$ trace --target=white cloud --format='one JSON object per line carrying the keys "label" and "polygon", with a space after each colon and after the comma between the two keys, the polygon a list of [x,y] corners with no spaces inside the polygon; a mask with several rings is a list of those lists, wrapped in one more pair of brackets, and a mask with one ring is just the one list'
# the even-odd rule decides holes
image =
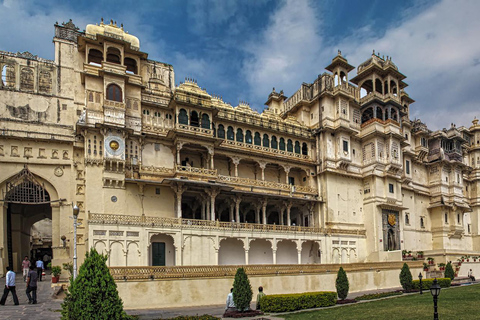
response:
{"label": "white cloud", "polygon": [[[279,8],[269,19],[268,26],[261,35],[247,43],[245,49],[249,55],[244,62],[242,71],[250,87],[250,96],[252,100],[266,99],[271,90],[272,86],[277,86],[277,89],[284,89],[291,94],[300,84],[313,76],[312,69],[318,68],[318,58],[322,44],[322,39],[318,32],[320,28],[317,17],[307,1],[301,1],[287,0],[281,4]],[[253,106],[257,109],[261,106]]]}
{"label": "white cloud", "polygon": [[385,55],[393,56],[393,61],[407,77],[406,81],[410,86],[405,89],[416,102],[411,108],[411,117],[419,117],[433,129],[449,126],[452,121],[459,125],[469,125],[474,115],[480,118],[478,84],[480,80],[480,44],[478,33],[480,29],[480,19],[476,16],[480,10],[480,2],[474,0],[458,1],[445,0],[428,7],[421,5],[415,10],[410,9],[400,15],[403,20],[384,32],[381,37],[374,36],[370,25],[366,24],[351,35],[333,46],[321,46],[326,35],[320,33],[320,19],[313,13],[318,11],[310,3],[287,1],[271,16],[269,26],[260,36],[248,45],[246,49],[250,56],[245,62],[243,70],[251,91],[251,98],[259,101],[266,98],[273,85],[285,90],[287,94],[293,94],[300,86],[302,82],[312,82],[333,57],[339,47],[352,65],[358,65],[369,58],[373,49]]}

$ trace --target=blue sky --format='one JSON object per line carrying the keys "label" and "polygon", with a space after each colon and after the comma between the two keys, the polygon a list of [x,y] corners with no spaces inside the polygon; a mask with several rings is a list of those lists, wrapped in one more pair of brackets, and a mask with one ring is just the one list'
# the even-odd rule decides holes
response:
{"label": "blue sky", "polygon": [[[480,20],[477,16],[480,11],[480,1],[472,0],[455,1],[451,0],[422,1],[406,0],[328,0],[318,1],[286,0],[282,1],[262,0],[178,0],[150,1],[106,1],[0,0],[0,51],[29,51],[42,57],[53,59],[53,24],[71,19],[82,31],[88,23],[100,23],[100,18],[116,20],[118,24],[123,23],[126,30],[140,38],[141,50],[149,54],[149,58],[172,64],[175,68],[177,85],[186,77],[195,78],[200,86],[235,106],[241,101],[248,101],[253,109],[262,111],[272,87],[284,91],[287,96],[293,94],[303,82],[311,82],[325,69],[339,49],[354,67],[369,58],[373,49],[385,56],[393,56],[393,61],[407,77],[406,82],[410,85],[406,90],[417,102],[411,106],[411,118],[420,118],[433,130],[449,127],[451,122],[469,127],[474,116],[480,117]],[[355,70],[350,73],[350,78],[354,78]]]}

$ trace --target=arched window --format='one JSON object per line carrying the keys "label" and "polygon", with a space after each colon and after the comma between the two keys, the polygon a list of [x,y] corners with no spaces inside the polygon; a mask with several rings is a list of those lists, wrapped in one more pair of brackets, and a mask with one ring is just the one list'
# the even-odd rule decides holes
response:
{"label": "arched window", "polygon": [[409,219],[409,214],[407,214],[409,213],[405,214],[405,224],[408,225],[410,224]]}
{"label": "arched window", "polygon": [[302,146],[302,155],[308,155],[308,147],[306,143],[303,143]]}
{"label": "arched window", "polygon": [[368,108],[362,113],[362,117],[361,120],[362,124],[368,121],[373,118],[373,110],[370,106],[370,108]]}
{"label": "arched window", "polygon": [[271,141],[271,147],[272,149],[276,149],[278,148],[278,144],[276,136],[272,136]]}
{"label": "arched window", "polygon": [[190,121],[190,125],[192,126],[199,127],[199,117],[197,112],[196,111],[192,111],[190,117],[191,115]]}
{"label": "arched window", "polygon": [[109,47],[107,51],[107,62],[118,64],[121,64],[121,58],[120,60],[121,55],[120,50],[116,49],[118,48]]}
{"label": "arched window", "polygon": [[288,139],[287,144],[287,151],[289,152],[293,152],[293,143],[291,139]]}
{"label": "arched window", "polygon": [[148,109],[144,109],[143,112],[144,115],[149,115],[149,110]]}
{"label": "arched window", "polygon": [[285,149],[285,141],[283,137],[281,139],[280,137],[279,145],[279,149],[283,151],[285,151],[286,147]]}
{"label": "arched window", "polygon": [[239,142],[243,142],[244,140],[243,130],[240,128],[237,129],[236,137],[236,141]]}
{"label": "arched window", "polygon": [[377,107],[376,110],[376,118],[383,120],[384,120],[383,111],[380,107]]}
{"label": "arched window", "polygon": [[420,224],[421,228],[424,228],[425,226],[424,222],[424,218],[422,216],[420,219]]}
{"label": "arched window", "polygon": [[263,147],[269,147],[269,136],[266,134],[264,134],[263,139]]}
{"label": "arched window", "polygon": [[300,145],[299,141],[295,141],[295,152],[296,154],[300,154]]}
{"label": "arched window", "polygon": [[227,130],[227,138],[228,140],[232,140],[233,142],[234,138],[234,134],[233,127],[231,126],[229,126]]}
{"label": "arched window", "polygon": [[210,129],[210,122],[209,115],[204,113],[203,115],[202,113],[202,116],[201,127],[205,129]]}
{"label": "arched window", "polygon": [[245,136],[245,142],[248,144],[252,144],[252,134],[250,130],[247,130]]}
{"label": "arched window", "polygon": [[375,91],[381,94],[383,94],[383,88],[382,81],[380,79],[376,79],[375,82]]}
{"label": "arched window", "polygon": [[118,85],[114,84],[110,84],[107,88],[107,100],[121,102],[123,101],[122,92],[121,88]]}
{"label": "arched window", "polygon": [[218,127],[218,129],[217,134],[218,138],[225,139],[225,132],[224,125],[220,124]]}
{"label": "arched window", "polygon": [[124,64],[126,67],[126,72],[129,73],[133,74],[137,74],[137,63],[135,59],[129,58],[125,58],[124,60]]}
{"label": "arched window", "polygon": [[259,132],[255,132],[254,139],[254,145],[259,146],[261,146],[261,137]]}
{"label": "arched window", "polygon": [[178,117],[178,121],[180,125],[181,124],[188,125],[188,115],[186,110],[184,109],[180,109]]}
{"label": "arched window", "polygon": [[88,63],[101,66],[101,65],[103,61],[103,53],[100,51],[96,49],[90,49],[88,55]]}

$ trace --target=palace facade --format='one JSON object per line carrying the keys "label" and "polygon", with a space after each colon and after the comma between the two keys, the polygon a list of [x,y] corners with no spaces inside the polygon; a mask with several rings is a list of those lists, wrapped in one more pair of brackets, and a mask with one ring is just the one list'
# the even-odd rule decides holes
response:
{"label": "palace facade", "polygon": [[54,266],[71,260],[73,255],[72,203],[80,208],[77,240],[80,259],[91,246],[109,255],[109,266],[156,266],[352,263],[402,260],[402,250],[423,252],[440,262],[464,255],[480,255],[480,124],[474,119],[472,126],[431,131],[421,120],[412,121],[409,116],[410,105],[415,101],[406,93],[405,77],[391,60],[374,53],[358,67],[353,78],[348,77],[355,68],[339,53],[319,76],[310,83],[303,83],[290,98],[274,89],[266,98],[266,109],[260,114],[244,102],[234,107],[199,86],[195,80],[189,78],[176,87],[173,67],[167,63],[150,60],[147,53],[140,51],[140,41],[112,22],[88,25],[83,33],[71,22],[55,25],[55,61],[46,60],[28,53],[0,52],[0,184],[3,213],[0,217],[0,274],[9,263],[18,270],[23,256],[32,254],[32,225],[41,220],[51,218],[51,246]]}

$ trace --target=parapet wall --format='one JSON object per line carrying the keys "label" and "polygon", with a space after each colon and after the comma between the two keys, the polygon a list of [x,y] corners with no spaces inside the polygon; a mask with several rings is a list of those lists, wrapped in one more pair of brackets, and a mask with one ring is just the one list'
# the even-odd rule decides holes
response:
{"label": "parapet wall", "polygon": [[[233,283],[235,271],[239,266],[205,266],[201,267],[140,267],[110,268],[116,280],[119,292],[126,309],[180,307],[210,305],[217,305],[225,303],[226,297]],[[346,270],[350,285],[350,292],[400,287],[399,275],[403,262],[388,262],[386,263],[372,263],[305,265],[266,265],[244,266],[249,277],[255,299],[257,288],[263,285],[265,294],[273,294],[296,293],[318,291],[335,291],[335,281],[338,269],[341,265]],[[408,262],[414,279],[422,269],[422,262]],[[122,276],[123,271],[126,278]]]}

